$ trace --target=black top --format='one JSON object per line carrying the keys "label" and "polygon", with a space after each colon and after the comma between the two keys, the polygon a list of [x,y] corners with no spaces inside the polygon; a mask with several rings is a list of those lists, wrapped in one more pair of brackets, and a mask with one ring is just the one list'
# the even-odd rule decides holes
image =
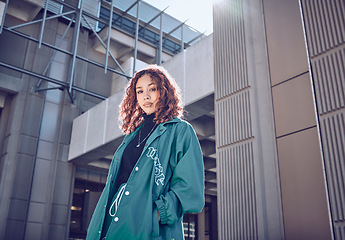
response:
{"label": "black top", "polygon": [[[138,132],[131,142],[128,144],[123,153],[122,159],[115,187],[115,193],[121,184],[126,183],[134,167],[142,152],[146,142],[149,137],[157,126],[153,121],[154,117],[155,117],[155,113],[149,115],[143,114],[144,119],[143,126]],[[140,146],[136,147],[139,142],[139,134],[140,136]]]}

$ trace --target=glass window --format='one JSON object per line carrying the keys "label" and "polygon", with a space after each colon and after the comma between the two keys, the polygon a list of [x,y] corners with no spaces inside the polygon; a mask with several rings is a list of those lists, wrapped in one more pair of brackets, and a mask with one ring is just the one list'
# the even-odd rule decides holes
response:
{"label": "glass window", "polygon": [[[102,191],[105,185],[104,183],[91,181],[86,179],[87,177],[83,178],[76,178],[74,184],[73,199],[71,209],[71,218],[70,227],[69,240],[85,239],[86,237],[87,229],[92,216],[94,210]],[[84,175],[89,176],[91,173],[86,170]],[[77,169],[78,172],[82,171],[81,169]]]}
{"label": "glass window", "polygon": [[[136,22],[133,21],[121,16],[117,13],[113,13],[113,25],[127,32],[132,35],[136,34],[135,33],[136,27]],[[139,32],[139,38],[149,42],[157,46],[159,43],[159,34],[145,28],[143,30],[142,26]],[[180,52],[181,46],[180,48],[180,43],[176,43],[171,40],[167,39],[163,36],[163,42],[162,46],[164,50],[168,51],[174,54],[176,54]],[[100,14],[100,18],[106,21],[109,21],[110,14],[109,10],[103,7],[101,7]],[[101,29],[105,27],[105,23],[99,23],[99,26]]]}
{"label": "glass window", "polygon": [[197,214],[185,214],[183,218],[183,224],[184,234],[185,240],[193,240],[197,239]]}

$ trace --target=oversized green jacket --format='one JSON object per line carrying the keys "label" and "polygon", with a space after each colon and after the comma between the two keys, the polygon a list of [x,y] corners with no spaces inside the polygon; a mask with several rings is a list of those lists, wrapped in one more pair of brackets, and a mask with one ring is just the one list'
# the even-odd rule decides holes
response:
{"label": "oversized green jacket", "polygon": [[[184,213],[193,213],[200,212],[204,205],[204,171],[202,154],[198,140],[192,127],[188,122],[175,118],[170,121],[158,125],[158,126],[148,139],[142,153],[132,171],[129,178],[114,219],[109,227],[106,239],[113,240],[132,240],[136,239],[143,240],[149,239],[174,240],[184,239],[183,235],[182,218]],[[126,136],[114,155],[109,171],[107,181],[94,212],[88,229],[87,240],[96,240],[100,239],[103,224],[105,215],[109,192],[115,182],[119,170],[123,152],[126,147],[134,137],[140,127],[132,133]],[[160,217],[158,221],[158,210]]]}

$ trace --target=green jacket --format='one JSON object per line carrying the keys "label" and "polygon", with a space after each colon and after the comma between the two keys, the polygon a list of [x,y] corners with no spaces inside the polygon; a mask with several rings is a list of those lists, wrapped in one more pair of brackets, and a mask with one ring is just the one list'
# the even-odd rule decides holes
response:
{"label": "green jacket", "polygon": [[[144,239],[178,240],[183,239],[182,217],[184,213],[193,213],[200,212],[204,205],[204,171],[202,154],[198,140],[192,127],[188,122],[175,118],[170,121],[158,125],[158,126],[148,139],[142,153],[130,175],[115,216],[110,226],[106,239],[119,239],[123,240]],[[137,133],[140,127],[132,133],[126,136],[114,155],[109,171],[107,181],[94,212],[88,230],[87,240],[94,240],[100,239],[109,193],[115,182],[124,150]],[[158,210],[160,217],[158,221]]]}

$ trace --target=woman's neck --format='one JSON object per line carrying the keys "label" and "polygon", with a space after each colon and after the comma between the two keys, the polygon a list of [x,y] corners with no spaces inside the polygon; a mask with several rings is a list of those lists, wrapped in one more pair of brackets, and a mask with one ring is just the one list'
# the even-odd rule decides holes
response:
{"label": "woman's neck", "polygon": [[149,114],[148,116],[145,112],[145,114],[143,114],[144,120],[146,122],[153,122],[153,120],[155,117],[155,113]]}

